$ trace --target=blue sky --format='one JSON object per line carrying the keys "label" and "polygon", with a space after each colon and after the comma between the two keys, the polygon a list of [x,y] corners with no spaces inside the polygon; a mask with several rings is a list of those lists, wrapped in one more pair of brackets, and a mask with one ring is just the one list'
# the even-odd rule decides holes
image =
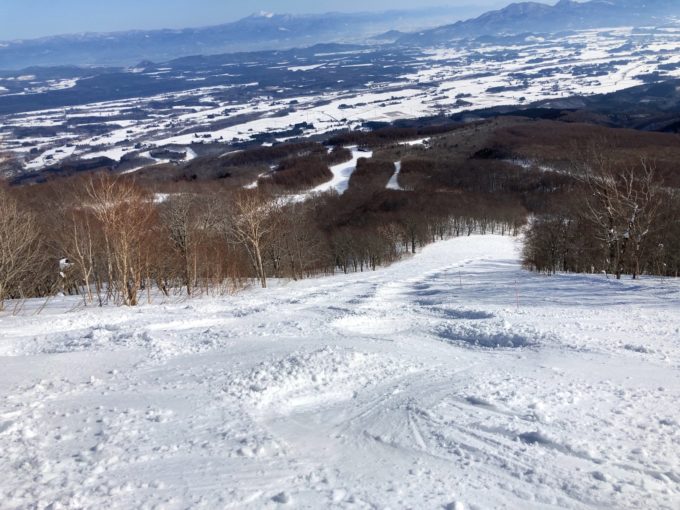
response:
{"label": "blue sky", "polygon": [[[275,12],[298,13],[338,11],[356,11],[412,8],[421,3],[413,0],[309,0],[80,0],[0,0],[0,40],[8,40],[87,31],[96,32],[135,29],[178,28],[216,24],[234,20],[261,10]],[[507,4],[511,0],[428,0],[421,5],[468,6],[478,6],[480,10]]]}

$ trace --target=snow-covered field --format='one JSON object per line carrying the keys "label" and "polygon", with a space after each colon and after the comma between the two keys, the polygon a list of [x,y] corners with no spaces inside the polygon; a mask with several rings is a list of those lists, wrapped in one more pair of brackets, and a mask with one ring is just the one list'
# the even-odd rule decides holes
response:
{"label": "snow-covered field", "polygon": [[520,270],[517,239],[474,235],[430,246],[414,258],[376,272],[279,284],[270,290],[247,290],[235,296],[149,305],[137,309],[77,308],[71,297],[51,302],[39,316],[31,313],[34,302],[19,316],[0,315],[0,508],[449,508],[453,509],[680,508],[680,282],[669,280],[615,281],[599,276],[540,276]]}
{"label": "snow-covered field", "polygon": [[[29,173],[74,157],[86,159],[103,155],[119,162],[125,156],[139,156],[152,148],[216,143],[225,144],[248,141],[265,134],[281,142],[292,135],[280,135],[303,124],[302,136],[318,135],[342,129],[355,129],[367,122],[390,122],[399,119],[476,110],[503,105],[527,104],[538,100],[556,100],[578,95],[604,94],[643,84],[646,80],[680,78],[680,26],[672,25],[665,30],[622,28],[579,31],[542,38],[530,37],[500,46],[496,43],[473,42],[421,48],[402,48],[385,54],[379,47],[357,52],[320,53],[291,62],[254,61],[251,67],[238,68],[246,75],[224,74],[224,68],[189,71],[184,68],[162,67],[168,78],[194,80],[186,76],[209,76],[219,84],[135,98],[110,100],[65,108],[56,108],[0,116],[0,149],[15,152]],[[272,73],[283,66],[296,76],[272,89],[248,80],[250,74]],[[355,75],[357,66],[366,66],[365,79],[345,84],[345,79]],[[155,67],[148,71],[137,69],[128,70],[132,75],[159,76]],[[326,82],[329,75],[341,78],[332,87]],[[95,120],[99,126],[94,135],[88,127]],[[28,127],[38,130],[30,136],[23,131]],[[22,78],[13,76],[1,84]],[[34,88],[44,89],[46,85],[37,83]],[[21,94],[36,93],[31,88]],[[195,103],[189,107],[184,103],[191,100]]]}

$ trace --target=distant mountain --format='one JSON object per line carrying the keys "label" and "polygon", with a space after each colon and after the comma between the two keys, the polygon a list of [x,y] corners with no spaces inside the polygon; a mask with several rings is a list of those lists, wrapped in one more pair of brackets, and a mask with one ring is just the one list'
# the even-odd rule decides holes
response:
{"label": "distant mountain", "polygon": [[401,43],[436,44],[456,39],[495,35],[507,35],[527,33],[551,33],[568,30],[625,26],[659,25],[667,23],[673,16],[680,16],[680,0],[593,0],[586,2],[578,2],[571,0],[560,0],[556,5],[534,2],[514,3],[502,9],[488,12],[476,18],[424,31],[404,35],[397,40]]}
{"label": "distant mountain", "polygon": [[480,7],[447,7],[381,12],[347,13],[329,13],[317,15],[255,14],[235,22],[208,27],[173,30],[133,31],[110,33],[88,33],[57,36],[38,39],[0,42],[0,70],[15,70],[29,67],[80,66],[131,66],[141,61],[163,62],[180,57],[308,47],[321,43],[400,43],[422,45],[440,44],[459,39],[516,35],[532,33],[553,33],[568,30],[622,26],[664,25],[673,17],[680,17],[680,0],[593,0],[587,1],[561,0],[554,5],[532,1],[512,4],[502,9],[488,12],[475,18],[450,23],[482,12]]}
{"label": "distant mountain", "polygon": [[0,69],[18,69],[34,66],[76,65],[81,66],[128,66],[143,60],[165,61],[179,57],[272,49],[286,49],[294,47],[305,47],[324,42],[360,42],[372,36],[391,30],[410,31],[433,27],[480,12],[480,8],[468,7],[452,8],[427,8],[411,10],[363,13],[330,13],[319,15],[292,15],[261,13],[230,23],[210,27],[173,30],[133,31],[103,34],[93,33],[57,36],[31,40],[0,42]]}

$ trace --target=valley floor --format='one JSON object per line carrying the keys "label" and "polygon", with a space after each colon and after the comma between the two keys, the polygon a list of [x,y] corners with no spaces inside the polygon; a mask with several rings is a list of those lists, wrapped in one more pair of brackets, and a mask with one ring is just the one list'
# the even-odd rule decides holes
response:
{"label": "valley floor", "polygon": [[268,290],[248,290],[236,296],[126,309],[92,308],[68,311],[71,297],[51,304],[40,315],[0,316],[0,508],[420,508],[483,509],[680,508],[680,282],[670,280],[614,281],[599,275],[545,277],[520,270],[517,239],[487,236],[456,239],[430,246],[414,258],[376,272],[287,283]]}

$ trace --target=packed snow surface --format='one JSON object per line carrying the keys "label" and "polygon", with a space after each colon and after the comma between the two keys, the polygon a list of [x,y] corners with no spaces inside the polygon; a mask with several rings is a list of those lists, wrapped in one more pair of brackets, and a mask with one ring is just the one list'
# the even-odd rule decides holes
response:
{"label": "packed snow surface", "polygon": [[350,178],[356,169],[359,159],[363,158],[370,159],[372,156],[372,151],[359,149],[356,147],[349,147],[352,153],[352,160],[329,167],[334,177],[329,181],[318,186],[312,190],[312,193],[320,193],[334,190],[341,194],[348,190]]}
{"label": "packed snow surface", "polygon": [[37,302],[0,317],[0,496],[1,508],[420,508],[489,509],[680,508],[680,282],[670,280],[614,281],[601,276],[541,276],[521,271],[516,239],[472,236],[432,245],[413,258],[377,272],[277,284],[270,290],[247,290],[235,296],[158,303],[134,309],[79,307],[74,297],[51,301],[41,312]]}
{"label": "packed snow surface", "polygon": [[395,171],[393,175],[388,182],[386,186],[387,189],[403,190],[399,183],[399,176],[401,172],[402,164],[403,162],[399,161],[395,163]]}
{"label": "packed snow surface", "polygon": [[[349,183],[353,174],[357,170],[358,161],[363,158],[370,159],[374,152],[364,149],[360,149],[356,146],[346,147],[352,152],[352,157],[349,161],[330,166],[330,170],[332,174],[332,178],[326,182],[306,192],[288,196],[285,200],[289,203],[296,203],[303,202],[312,196],[331,191],[335,191],[339,194],[345,193],[349,187]],[[257,188],[258,182],[246,185],[246,188],[253,189]]]}

